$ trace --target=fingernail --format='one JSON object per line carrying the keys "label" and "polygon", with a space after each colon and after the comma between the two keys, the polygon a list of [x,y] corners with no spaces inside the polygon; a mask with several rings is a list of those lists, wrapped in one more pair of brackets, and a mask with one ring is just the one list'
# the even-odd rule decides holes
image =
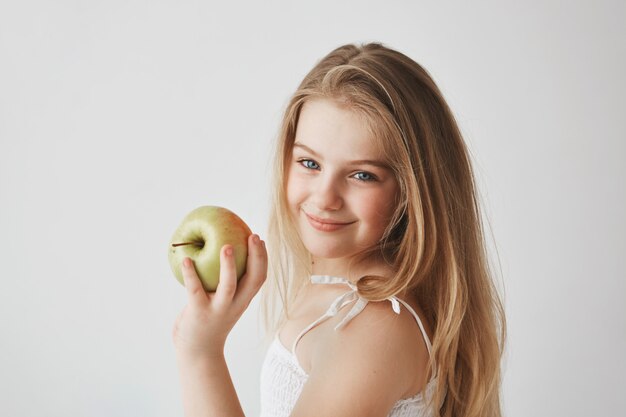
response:
{"label": "fingernail", "polygon": [[233,249],[230,247],[225,250],[226,257],[227,256],[231,256],[233,253]]}
{"label": "fingernail", "polygon": [[183,262],[183,266],[186,268],[189,268],[191,265],[191,260],[188,258],[184,258]]}
{"label": "fingernail", "polygon": [[260,240],[258,235],[254,235],[253,238],[253,242],[256,244],[258,244]]}

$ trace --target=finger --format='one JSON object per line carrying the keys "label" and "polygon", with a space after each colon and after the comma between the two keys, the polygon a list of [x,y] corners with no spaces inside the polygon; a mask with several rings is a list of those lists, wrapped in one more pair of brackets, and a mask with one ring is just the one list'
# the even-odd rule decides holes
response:
{"label": "finger", "polygon": [[190,305],[195,308],[200,308],[205,306],[208,302],[208,298],[200,280],[197,275],[193,262],[190,258],[187,257],[183,259],[182,268],[182,274]]}
{"label": "finger", "polygon": [[233,246],[227,244],[222,247],[220,254],[220,271],[219,282],[214,297],[212,301],[216,308],[226,307],[230,304],[237,289],[237,276],[234,252]]}
{"label": "finger", "polygon": [[242,303],[247,305],[259,290],[264,282],[267,276],[268,257],[265,243],[256,234],[249,237],[248,246],[248,253],[246,273],[239,282],[239,289],[235,297],[237,303]]}

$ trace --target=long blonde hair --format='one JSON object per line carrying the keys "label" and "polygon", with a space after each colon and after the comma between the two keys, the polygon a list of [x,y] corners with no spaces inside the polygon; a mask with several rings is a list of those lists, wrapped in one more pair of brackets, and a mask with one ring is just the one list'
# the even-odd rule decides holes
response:
{"label": "long blonde hair", "polygon": [[305,101],[316,96],[340,101],[366,117],[370,130],[389,161],[399,185],[400,197],[395,214],[379,244],[365,253],[380,252],[395,269],[392,277],[363,277],[357,284],[360,295],[368,300],[380,300],[405,291],[413,292],[433,331],[432,355],[439,378],[432,402],[441,416],[501,416],[500,394],[501,360],[505,343],[506,324],[503,306],[493,281],[486,249],[476,187],[468,150],[452,113],[435,83],[425,69],[404,54],[377,43],[359,45],[348,44],[333,50],[308,73],[288,103],[276,143],[273,187],[268,238],[270,253],[270,273],[262,294],[262,314],[267,334],[272,335],[288,319],[292,303],[311,271],[311,259],[299,238],[287,207],[285,192],[287,164],[291,156],[300,110]]}

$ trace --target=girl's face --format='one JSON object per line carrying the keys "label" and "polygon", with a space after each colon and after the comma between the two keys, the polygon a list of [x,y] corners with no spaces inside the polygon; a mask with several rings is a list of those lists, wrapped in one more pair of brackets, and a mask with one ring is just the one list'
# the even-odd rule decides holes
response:
{"label": "girl's face", "polygon": [[362,117],[331,99],[309,99],[302,107],[298,123],[293,151],[289,162],[287,176],[287,197],[289,208],[304,244],[314,258],[347,258],[377,243],[382,236],[394,211],[398,185],[394,176],[377,147]]}

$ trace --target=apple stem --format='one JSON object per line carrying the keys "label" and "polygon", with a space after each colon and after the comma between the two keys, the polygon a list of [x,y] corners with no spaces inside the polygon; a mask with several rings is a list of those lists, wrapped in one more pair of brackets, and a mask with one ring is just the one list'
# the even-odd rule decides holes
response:
{"label": "apple stem", "polygon": [[175,247],[187,245],[194,244],[198,246],[202,246],[197,242],[187,242],[183,243],[176,243],[171,245],[174,247]]}

